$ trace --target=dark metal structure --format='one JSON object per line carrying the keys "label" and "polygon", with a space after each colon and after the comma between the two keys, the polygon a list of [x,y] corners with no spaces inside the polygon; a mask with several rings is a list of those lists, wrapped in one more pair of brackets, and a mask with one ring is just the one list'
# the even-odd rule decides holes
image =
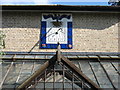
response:
{"label": "dark metal structure", "polygon": [[97,85],[85,75],[81,72],[81,70],[77,68],[74,64],[62,55],[60,51],[60,44],[58,47],[58,52],[57,50],[56,55],[53,56],[50,60],[45,62],[43,65],[44,66],[39,67],[41,68],[39,69],[31,76],[16,89],[18,90],[22,90],[22,89],[26,90],[32,88],[34,88],[35,89],[37,84],[41,81],[43,80],[43,82],[45,82],[47,77],[48,79],[51,75],[52,73],[53,75],[53,88],[54,90],[56,80],[55,79],[55,73],[59,73],[57,74],[62,75],[63,79],[62,81],[63,87],[64,90],[64,84],[65,82],[64,77],[65,77],[69,80],[68,83],[72,84],[72,88],[74,88],[73,84],[76,84],[79,88],[88,89],[100,90],[100,87]]}

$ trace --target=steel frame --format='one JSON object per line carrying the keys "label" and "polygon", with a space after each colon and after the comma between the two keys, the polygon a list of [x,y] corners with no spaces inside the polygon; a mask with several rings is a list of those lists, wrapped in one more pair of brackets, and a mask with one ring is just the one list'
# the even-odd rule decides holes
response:
{"label": "steel frame", "polygon": [[[63,80],[63,89],[64,87],[64,81],[65,83],[64,77],[65,77],[71,81],[73,82],[71,82],[72,84],[72,89],[73,87],[73,83],[77,85],[81,88],[85,89],[89,88],[90,89],[101,90],[101,88],[97,85],[84,74],[82,73],[80,69],[75,66],[72,62],[62,55],[60,49],[60,45],[58,45],[58,50],[57,50],[55,55],[48,61],[45,62],[37,71],[24,82],[19,86],[18,85],[17,90],[21,90],[23,89],[27,90],[31,88],[35,88],[35,86],[39,81],[41,77],[44,81],[44,87],[45,89],[45,85],[46,81],[45,83],[46,75],[49,73],[50,73],[51,70],[53,70],[53,89],[55,86],[54,87],[55,79],[55,71],[56,71],[54,67],[55,67],[55,64],[60,65],[62,66],[62,70],[57,71],[60,72],[58,73],[64,76],[62,76]],[[46,72],[46,70],[48,71],[47,69],[49,69],[49,71],[50,72]],[[69,71],[66,69],[67,67],[69,70]]]}

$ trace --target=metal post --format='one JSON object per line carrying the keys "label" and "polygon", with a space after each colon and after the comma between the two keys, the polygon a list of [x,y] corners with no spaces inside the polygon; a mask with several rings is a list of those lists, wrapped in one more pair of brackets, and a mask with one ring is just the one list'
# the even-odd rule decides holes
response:
{"label": "metal post", "polygon": [[60,51],[61,47],[59,42],[58,41],[58,45],[57,50],[58,48],[57,53],[57,61],[60,62],[61,60],[61,52]]}

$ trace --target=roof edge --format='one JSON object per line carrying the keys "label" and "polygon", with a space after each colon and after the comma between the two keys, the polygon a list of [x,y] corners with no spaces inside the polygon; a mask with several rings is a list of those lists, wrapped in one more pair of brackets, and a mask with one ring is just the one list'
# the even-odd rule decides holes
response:
{"label": "roof edge", "polygon": [[55,11],[57,10],[59,12],[60,11],[67,12],[71,11],[72,12],[76,11],[77,12],[83,11],[84,12],[88,11],[93,12],[99,11],[100,12],[120,12],[120,6],[91,6],[77,5],[61,5],[57,4],[59,5],[1,5],[2,7],[2,11],[25,11],[23,10],[28,11],[32,10],[35,11],[50,11],[48,10],[52,11],[50,10]]}

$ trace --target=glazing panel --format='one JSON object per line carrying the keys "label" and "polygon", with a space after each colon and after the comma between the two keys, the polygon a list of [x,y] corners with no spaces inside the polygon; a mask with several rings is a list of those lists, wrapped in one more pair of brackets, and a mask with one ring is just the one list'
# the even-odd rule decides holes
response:
{"label": "glazing panel", "polygon": [[20,72],[20,69],[22,68],[18,68],[13,66],[10,71],[11,74],[12,72],[12,75],[17,74],[21,73]]}
{"label": "glazing panel", "polygon": [[90,62],[92,68],[94,72],[97,77],[100,76],[106,76],[106,75],[102,68],[98,62]]}
{"label": "glazing panel", "polygon": [[28,78],[31,76],[29,75],[20,75],[20,77],[18,81],[19,84],[23,82]]}
{"label": "glazing panel", "polygon": [[2,86],[2,90],[15,90],[12,88],[15,88],[15,85],[8,85],[10,84],[6,85],[8,84]]}
{"label": "glazing panel", "polygon": [[9,74],[6,79],[5,78],[4,84],[14,84],[16,82],[18,75],[17,74],[15,75],[16,74],[11,75],[13,74]]}
{"label": "glazing panel", "polygon": [[89,62],[80,62],[80,66],[83,73],[89,73],[93,74],[93,73],[89,64],[87,63]]}
{"label": "glazing panel", "polygon": [[48,88],[53,88],[53,83],[47,83],[49,82],[45,83],[45,88],[50,89]]}
{"label": "glazing panel", "polygon": [[115,70],[111,63],[109,62],[102,62],[102,64],[106,70]]}
{"label": "glazing panel", "polygon": [[100,85],[101,84],[111,84],[107,77],[97,77],[97,79]]}
{"label": "glazing panel", "polygon": [[76,68],[80,68],[79,63],[78,61],[72,61],[75,65],[76,66],[78,67]]}
{"label": "glazing panel", "polygon": [[64,83],[64,88],[68,88],[66,89],[70,88],[71,89],[73,85],[71,84],[73,83]]}
{"label": "glazing panel", "polygon": [[100,66],[99,62],[90,62],[90,64],[91,64],[93,68],[97,68],[97,69],[102,67]]}
{"label": "glazing panel", "polygon": [[33,65],[33,62],[27,62],[29,63],[25,62],[22,67],[22,69],[32,69]]}
{"label": "glazing panel", "polygon": [[93,81],[94,80],[95,81],[96,80],[93,74],[85,74],[87,77]]}
{"label": "glazing panel", "polygon": [[117,82],[113,82],[114,86],[117,88],[119,88],[120,86],[120,84]]}
{"label": "glazing panel", "polygon": [[11,64],[11,62],[3,62],[2,65],[2,77],[4,77],[8,70]]}
{"label": "glazing panel", "polygon": [[73,88],[78,89],[80,89],[80,85],[79,87],[80,83],[73,83]]}
{"label": "glazing panel", "polygon": [[32,72],[32,70],[30,69],[22,69],[21,75],[22,74],[31,74]]}
{"label": "glazing panel", "polygon": [[63,88],[63,83],[56,83],[58,82],[54,83],[54,88],[58,88],[59,89]]}
{"label": "glazing panel", "polygon": [[46,61],[47,60],[41,60],[38,62],[34,62],[33,65],[34,65],[32,73],[39,69]]}
{"label": "glazing panel", "polygon": [[41,64],[36,64],[35,62],[34,67],[32,72],[34,72],[40,68],[41,66]]}
{"label": "glazing panel", "polygon": [[108,89],[113,88],[112,85],[108,84],[109,85],[105,84],[107,85],[101,84],[100,87],[106,89],[104,88]]}
{"label": "glazing panel", "polygon": [[37,90],[38,89],[44,88],[44,83],[38,83],[36,86]]}
{"label": "glazing panel", "polygon": [[114,70],[106,70],[109,75],[118,75],[118,73]]}
{"label": "glazing panel", "polygon": [[112,62],[112,63],[119,72],[118,65],[120,63],[117,62]]}
{"label": "glazing panel", "polygon": [[118,83],[119,75],[109,75],[109,76],[111,79],[113,83]]}

